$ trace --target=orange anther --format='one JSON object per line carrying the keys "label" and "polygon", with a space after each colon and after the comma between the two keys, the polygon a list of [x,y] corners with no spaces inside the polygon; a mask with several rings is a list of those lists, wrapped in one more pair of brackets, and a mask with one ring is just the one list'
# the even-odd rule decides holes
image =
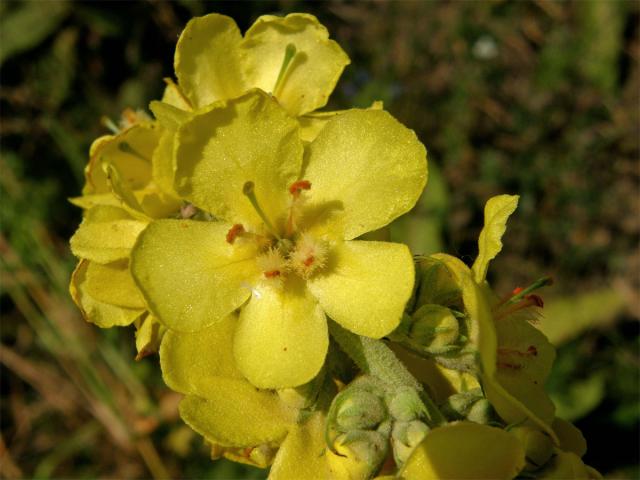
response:
{"label": "orange anther", "polygon": [[528,354],[533,356],[537,356],[538,352],[536,347],[533,345],[532,345],[528,347],[527,352]]}
{"label": "orange anther", "polygon": [[226,235],[226,239],[227,243],[232,244],[233,244],[236,238],[240,235],[245,232],[245,231],[244,227],[240,224],[234,224],[229,230]]}
{"label": "orange anther", "polygon": [[281,274],[280,270],[271,270],[273,271],[268,271],[264,272],[264,276],[267,278],[276,278],[280,276]]}
{"label": "orange anther", "polygon": [[537,307],[542,308],[544,307],[544,303],[542,298],[539,296],[535,294],[530,294],[532,295],[526,295],[525,298],[527,300],[533,305]]}
{"label": "orange anther", "polygon": [[512,292],[512,296],[517,295],[524,290],[523,289],[522,287],[516,287]]}
{"label": "orange anther", "polygon": [[311,187],[311,183],[307,180],[301,180],[294,182],[289,188],[289,193],[295,197],[293,198],[297,198],[300,194],[302,190],[309,190]]}
{"label": "orange anther", "polygon": [[312,256],[307,257],[303,262],[304,266],[309,267],[313,264],[315,260],[314,256],[310,255]]}

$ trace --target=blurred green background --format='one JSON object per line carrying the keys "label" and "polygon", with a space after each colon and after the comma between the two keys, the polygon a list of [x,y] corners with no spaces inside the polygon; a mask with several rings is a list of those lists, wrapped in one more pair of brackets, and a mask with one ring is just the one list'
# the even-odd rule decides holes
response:
{"label": "blurred green background", "polygon": [[99,117],[117,118],[125,107],[144,108],[163,91],[162,77],[172,76],[172,53],[179,33],[190,17],[214,11],[232,15],[244,31],[260,14],[302,11],[316,14],[352,59],[328,107],[365,106],[382,99],[387,109],[417,133],[429,150],[430,178],[426,193],[413,213],[394,224],[393,236],[408,242],[416,254],[443,251],[473,260],[485,200],[498,193],[520,193],[520,207],[510,221],[504,251],[492,265],[490,279],[498,292],[507,292],[547,273],[557,281],[545,293],[545,317],[539,325],[559,348],[557,362],[548,386],[561,416],[578,424],[590,444],[585,461],[611,478],[639,478],[640,398],[640,252],[639,113],[640,3],[632,1],[432,2],[164,2],[16,2],[0,1],[0,107],[1,333],[0,476],[7,478],[265,478],[267,473],[223,461],[212,463],[200,439],[177,419],[177,397],[163,387],[154,356],[135,363],[132,331],[113,329],[105,332],[83,322],[66,292],[74,262],[66,242],[80,221],[81,212],[65,200],[80,193],[89,144],[105,131]]}

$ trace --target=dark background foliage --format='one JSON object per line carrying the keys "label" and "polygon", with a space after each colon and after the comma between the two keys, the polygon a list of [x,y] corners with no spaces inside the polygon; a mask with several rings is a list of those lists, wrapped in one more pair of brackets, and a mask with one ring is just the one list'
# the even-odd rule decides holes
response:
{"label": "dark background foliage", "polygon": [[640,228],[639,107],[640,7],[633,1],[338,2],[264,1],[241,2],[163,1],[134,2],[0,2],[0,172],[1,334],[0,475],[7,478],[165,477],[206,478],[263,478],[267,473],[225,462],[210,463],[203,442],[177,419],[177,398],[163,387],[153,357],[134,363],[131,331],[101,331],[83,322],[67,295],[68,278],[74,263],[66,242],[80,221],[80,211],[65,200],[80,193],[89,144],[104,132],[100,117],[118,118],[124,107],[143,108],[163,91],[162,77],[172,76],[172,57],[176,39],[189,17],[214,11],[233,16],[244,31],[260,14],[300,11],[316,14],[352,59],[328,107],[368,106],[375,99],[418,134],[429,150],[430,183],[415,212],[394,224],[393,235],[408,242],[416,253],[447,251],[470,263],[476,254],[484,201],[498,193],[520,193],[520,207],[510,222],[503,252],[492,265],[490,279],[497,290],[507,292],[545,274],[553,275],[556,284],[545,292],[545,317],[539,324],[559,348],[557,362],[548,386],[562,416],[576,422],[590,442],[586,461],[612,478],[638,478],[640,422],[639,351]]}

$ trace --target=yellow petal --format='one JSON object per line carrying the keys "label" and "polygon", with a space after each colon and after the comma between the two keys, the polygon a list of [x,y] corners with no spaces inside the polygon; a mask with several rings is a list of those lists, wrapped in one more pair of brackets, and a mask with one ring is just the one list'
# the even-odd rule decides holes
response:
{"label": "yellow petal", "polygon": [[197,432],[204,436],[207,441],[229,447],[252,447],[263,443],[282,440],[298,412],[287,407],[280,401],[275,393],[258,390],[246,381],[218,377],[213,379],[196,395],[189,395],[182,400],[179,407],[182,419]]}
{"label": "yellow petal", "polygon": [[244,302],[251,295],[247,282],[251,282],[257,273],[255,262],[255,246],[231,245],[224,240],[231,225],[219,223],[184,220],[158,220],[150,224],[140,237],[131,255],[131,271],[151,310],[167,328],[186,332],[199,330],[220,321]]}
{"label": "yellow petal", "polygon": [[160,350],[160,363],[164,381],[171,388],[179,392],[188,394],[197,392],[198,385],[206,383],[215,377],[243,378],[235,366],[233,356],[233,335],[236,327],[237,319],[236,315],[230,315],[214,325],[194,333],[177,332],[169,330],[164,336]]}
{"label": "yellow petal", "polygon": [[111,192],[107,193],[99,194],[85,194],[81,196],[69,198],[70,203],[84,209],[89,209],[93,207],[101,205],[108,206],[121,207],[121,201]]}
{"label": "yellow petal", "polygon": [[440,479],[444,480],[457,479],[482,480],[513,479],[525,465],[524,452],[516,437],[498,428],[467,422],[456,422],[432,430],[410,457],[400,473],[400,477],[406,480],[429,480]]}
{"label": "yellow petal", "polygon": [[273,480],[330,479],[336,478],[330,472],[326,459],[326,452],[327,448],[324,437],[325,417],[322,412],[317,412],[304,423],[293,426],[282,444],[271,468],[269,478]]}
{"label": "yellow petal", "polygon": [[297,123],[269,96],[257,90],[229,102],[217,104],[203,113],[195,115],[178,130],[176,141],[176,189],[179,194],[204,210],[233,223],[246,223],[251,226],[262,225],[261,221],[248,199],[243,193],[245,182],[254,181],[256,198],[272,224],[282,225],[290,199],[288,188],[298,177],[302,162],[302,145],[297,133]]}
{"label": "yellow petal", "polygon": [[132,248],[140,232],[146,227],[147,223],[139,220],[135,220],[123,209],[111,206],[97,206],[88,210],[86,215],[78,229],[70,240],[71,249],[74,255],[101,263],[107,263],[128,258]]}
{"label": "yellow petal", "polygon": [[559,451],[556,455],[550,462],[550,464],[539,474],[538,478],[543,479],[572,480],[587,480],[590,478],[599,478],[592,474],[593,469],[588,468],[575,453],[569,452],[563,452]]}
{"label": "yellow petal", "polygon": [[553,422],[552,427],[559,440],[559,448],[565,451],[572,452],[581,457],[587,452],[587,442],[579,429],[569,422],[560,418],[555,418]]}
{"label": "yellow petal", "polygon": [[115,326],[126,326],[131,324],[142,315],[146,311],[143,309],[134,309],[122,307],[97,301],[87,293],[87,281],[86,277],[88,265],[92,262],[85,260],[80,261],[72,275],[70,286],[70,294],[74,301],[81,311],[85,320],[96,325],[101,328],[109,328]]}
{"label": "yellow petal", "polygon": [[[338,115],[345,113],[350,110],[339,110],[335,111],[313,112],[297,117],[300,127],[300,137],[303,141],[308,142],[315,140],[319,133],[329,120]],[[374,101],[368,109],[375,110],[383,110],[383,103],[380,101]]]}
{"label": "yellow petal", "polygon": [[[327,31],[314,16],[308,14],[294,13],[283,18],[269,15],[259,17],[245,35],[242,45],[243,64],[246,80],[248,85],[273,93],[292,116],[297,116],[317,109],[325,105],[344,68],[350,61],[348,57],[336,42],[330,39]],[[285,72],[277,89],[276,84],[282,67],[287,45],[295,45],[296,53]]]}
{"label": "yellow petal", "polygon": [[137,352],[136,360],[140,360],[149,355],[158,351],[160,346],[160,343],[166,330],[153,315],[149,314],[136,323],[136,327],[135,340]]}
{"label": "yellow petal", "polygon": [[161,101],[164,103],[168,104],[181,110],[191,110],[191,105],[187,98],[186,98],[177,84],[170,78],[165,78],[164,80],[166,85]]}
{"label": "yellow petal", "polygon": [[502,250],[502,243],[501,239],[506,230],[506,224],[509,217],[516,209],[518,204],[519,196],[500,195],[491,198],[487,201],[484,212],[484,226],[482,230],[478,241],[479,249],[479,254],[472,268],[473,270],[476,282],[480,283],[485,280],[489,263]]}
{"label": "yellow petal", "polygon": [[328,215],[329,220],[320,221],[325,224],[322,232],[337,238],[341,233],[345,239],[352,239],[367,232],[381,228],[413,207],[425,187],[427,173],[426,160],[426,151],[413,132],[402,125],[386,112],[370,110],[351,110],[330,120],[309,147],[308,165],[302,175],[312,185],[308,195],[308,217],[306,221],[311,224]]}
{"label": "yellow petal", "polygon": [[315,299],[309,295],[302,281],[293,278],[285,282],[281,289],[265,285],[256,287],[254,294],[246,306],[242,308],[234,342],[234,353],[237,366],[250,382],[260,388],[278,388],[298,386],[307,382],[317,375],[324,362],[328,347],[328,330],[325,316]]}
{"label": "yellow petal", "polygon": [[240,71],[239,46],[242,37],[233,19],[219,14],[210,14],[202,17],[194,18],[188,22],[177,43],[174,61],[175,70],[180,88],[194,108],[207,105],[217,100],[231,98],[240,94],[245,90]]}
{"label": "yellow petal", "polygon": [[103,168],[103,164],[113,164],[118,170],[122,176],[123,180],[132,191],[143,188],[148,184],[151,178],[151,160],[153,152],[158,142],[160,134],[159,126],[150,122],[144,122],[135,125],[112,137],[100,143],[99,147],[95,148],[86,170],[87,181],[92,187],[92,193],[106,193],[111,191],[106,174]]}
{"label": "yellow petal", "polygon": [[357,334],[375,338],[380,338],[395,329],[399,323],[406,303],[412,292],[415,273],[412,257],[406,245],[382,242],[348,241],[337,243],[331,247],[329,260],[326,269],[311,278],[308,282],[309,290],[318,300],[327,315],[344,327]]}
{"label": "yellow petal", "polygon": [[137,308],[146,309],[146,305],[143,298],[136,285],[129,271],[128,261],[123,260],[105,265],[94,262],[89,262],[86,273],[86,292],[97,301],[130,308]]}

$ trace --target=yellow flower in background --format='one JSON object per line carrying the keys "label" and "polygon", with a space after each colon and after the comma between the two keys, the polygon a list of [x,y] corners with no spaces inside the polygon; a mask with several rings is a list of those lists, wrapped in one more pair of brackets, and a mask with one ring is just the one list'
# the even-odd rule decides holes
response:
{"label": "yellow flower in background", "polygon": [[154,314],[170,329],[192,332],[216,323],[240,307],[240,318],[234,337],[234,356],[239,369],[255,386],[266,388],[294,386],[306,383],[318,373],[324,361],[328,345],[326,315],[355,333],[379,339],[397,327],[413,287],[414,267],[408,247],[393,243],[354,241],[356,237],[384,226],[413,207],[426,182],[426,152],[413,133],[383,111],[355,110],[333,117],[305,151],[298,135],[298,125],[270,96],[256,90],[234,100],[218,103],[192,117],[178,129],[175,142],[175,188],[179,195],[220,220],[211,222],[164,220],[153,222],[140,237],[132,255],[132,273]]}
{"label": "yellow flower in background", "polygon": [[86,320],[103,328],[135,324],[137,328],[136,341],[140,357],[157,348],[157,343],[162,327],[149,313],[144,300],[129,272],[129,255],[138,235],[153,218],[162,218],[179,214],[181,203],[172,190],[160,188],[157,149],[163,128],[143,114],[125,111],[120,132],[98,138],[91,147],[90,160],[85,170],[85,183],[82,196],[71,199],[73,203],[85,209],[83,221],[71,240],[71,249],[80,260],[72,276],[70,288],[72,297]]}
{"label": "yellow flower in background", "polygon": [[325,105],[349,59],[337,43],[330,39],[327,31],[312,14],[295,13],[282,17],[267,15],[259,17],[243,37],[232,18],[216,13],[193,19],[187,24],[178,41],[176,48],[174,65],[179,88],[190,107],[197,109],[218,101],[237,97],[255,87],[273,95],[289,114],[295,117],[311,112]]}

